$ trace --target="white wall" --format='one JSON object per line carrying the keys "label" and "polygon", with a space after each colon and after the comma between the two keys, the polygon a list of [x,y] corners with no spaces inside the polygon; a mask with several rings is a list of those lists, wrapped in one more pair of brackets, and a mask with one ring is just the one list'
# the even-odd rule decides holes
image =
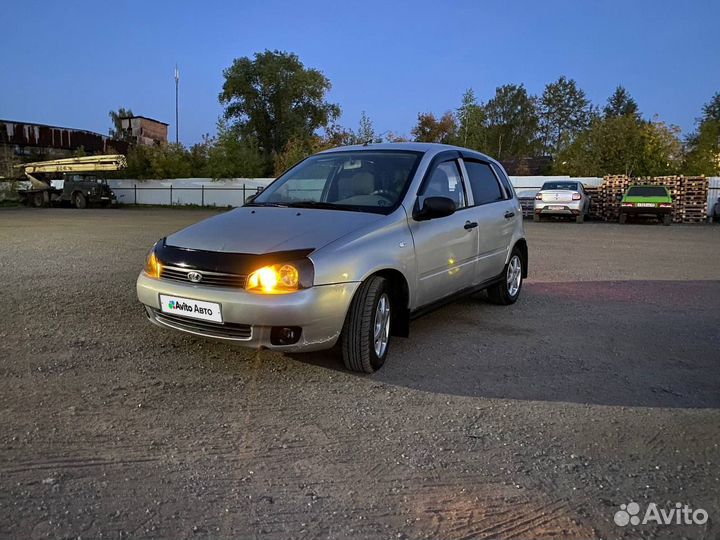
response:
{"label": "white wall", "polygon": [[[176,179],[139,181],[130,179],[107,181],[115,192],[120,203],[131,204],[135,202],[134,186],[137,186],[137,204],[170,205],[170,185],[172,188],[172,205],[201,204],[203,195],[200,187],[204,185],[204,204],[210,206],[241,206],[244,201],[242,188],[244,184],[246,197],[255,192],[257,188],[267,186],[274,178],[248,178],[226,179],[217,181],[207,178],[192,178],[188,179]],[[545,181],[571,179],[567,176],[512,176],[510,179],[519,197],[533,198]],[[708,212],[711,212],[714,205],[720,195],[720,177],[711,177],[709,181],[710,189],[708,195]],[[581,181],[585,186],[597,187],[604,181],[601,177],[573,177],[572,180]],[[224,190],[220,188],[237,188],[234,190]]]}
{"label": "white wall", "polygon": [[[202,204],[204,195],[204,205],[209,206],[241,206],[244,202],[242,187],[245,186],[245,197],[255,193],[258,187],[265,187],[273,180],[272,178],[236,179],[214,180],[207,178],[191,178],[185,179],[150,180],[139,181],[130,179],[114,180],[107,181],[116,194],[120,203],[131,204],[169,205],[171,200],[170,188],[172,185],[172,205]],[[230,191],[222,188],[235,188]]]}

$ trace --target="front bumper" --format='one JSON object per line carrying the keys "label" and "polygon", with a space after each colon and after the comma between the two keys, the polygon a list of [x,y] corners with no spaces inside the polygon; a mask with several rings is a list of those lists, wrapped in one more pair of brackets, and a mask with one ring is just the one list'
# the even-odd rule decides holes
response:
{"label": "front bumper", "polygon": [[[316,286],[288,294],[266,295],[251,293],[241,289],[225,287],[211,287],[151,278],[141,272],[136,285],[138,299],[145,307],[147,315],[151,322],[161,327],[170,328],[201,336],[239,344],[247,347],[276,349],[288,352],[304,352],[332,348],[340,335],[348,308],[359,283],[355,282]],[[221,304],[224,323],[215,325],[192,325],[193,319],[185,319],[189,324],[175,324],[160,315],[160,294],[182,297]],[[271,343],[271,331],[273,327],[298,327],[302,329],[299,341],[292,345],[275,345]],[[245,325],[249,327],[246,334],[238,333],[238,337],[222,337],[229,326],[240,327]]]}
{"label": "front bumper", "polygon": [[560,202],[542,201],[536,200],[534,204],[534,210],[536,214],[547,215],[579,215],[582,211],[583,201]]}

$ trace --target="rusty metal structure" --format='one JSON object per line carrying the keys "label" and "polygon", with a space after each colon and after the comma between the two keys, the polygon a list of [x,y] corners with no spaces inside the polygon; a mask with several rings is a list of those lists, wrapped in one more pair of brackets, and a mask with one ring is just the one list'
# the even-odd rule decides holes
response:
{"label": "rusty metal structure", "polygon": [[113,139],[108,136],[85,130],[32,123],[12,121],[0,119],[0,147],[6,148],[6,154],[10,154],[19,159],[35,156],[44,157],[66,157],[81,148],[88,154],[104,153],[110,151],[122,153],[127,153],[129,146],[127,142]]}

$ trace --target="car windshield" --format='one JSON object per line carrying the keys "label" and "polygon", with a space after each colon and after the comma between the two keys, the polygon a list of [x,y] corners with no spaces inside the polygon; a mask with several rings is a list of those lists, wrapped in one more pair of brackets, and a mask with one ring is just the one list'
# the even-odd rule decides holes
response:
{"label": "car windshield", "polygon": [[546,191],[544,190],[571,190],[576,191],[578,188],[578,184],[575,182],[545,182],[540,190]]}
{"label": "car windshield", "polygon": [[339,152],[320,154],[308,158],[281,176],[250,202],[248,206],[268,206],[313,207],[329,209],[383,213],[387,214],[399,205],[421,157],[422,152],[398,151],[369,151]]}
{"label": "car windshield", "polygon": [[627,196],[634,197],[667,197],[667,193],[665,188],[661,187],[649,186],[640,186],[636,187],[632,187],[627,191]]}

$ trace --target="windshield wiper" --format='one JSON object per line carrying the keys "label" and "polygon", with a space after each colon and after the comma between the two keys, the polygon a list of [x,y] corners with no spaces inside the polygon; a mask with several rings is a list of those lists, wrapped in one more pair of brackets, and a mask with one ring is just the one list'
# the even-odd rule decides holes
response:
{"label": "windshield wiper", "polygon": [[309,208],[332,209],[336,210],[357,211],[362,211],[357,208],[347,205],[343,205],[329,202],[325,202],[308,200],[309,201],[298,201],[290,203],[286,203],[288,207],[297,208]]}
{"label": "windshield wiper", "polygon": [[264,206],[271,207],[289,207],[287,206],[289,205],[285,204],[270,202],[254,202],[254,201],[246,204],[243,206],[256,206],[260,207]]}

